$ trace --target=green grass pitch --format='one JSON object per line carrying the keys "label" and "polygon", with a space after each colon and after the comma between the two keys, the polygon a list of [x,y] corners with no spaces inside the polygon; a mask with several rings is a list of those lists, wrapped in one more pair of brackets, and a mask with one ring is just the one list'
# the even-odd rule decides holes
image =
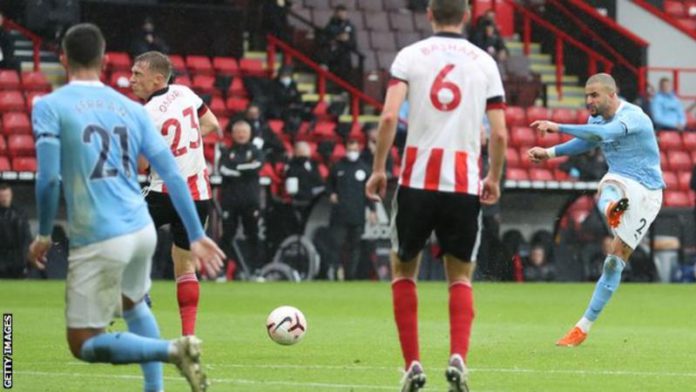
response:
{"label": "green grass pitch", "polygon": [[[555,348],[554,343],[581,315],[593,290],[591,284],[503,284],[481,283],[475,285],[476,315],[469,358],[471,388],[473,392],[564,391],[693,391],[696,387],[696,285],[622,285],[581,348]],[[392,316],[390,289],[387,283],[232,283],[223,284],[203,283],[197,331],[204,342],[204,364],[213,382],[212,391],[397,391],[400,378],[401,357]],[[141,379],[139,366],[87,365],[70,357],[65,340],[63,282],[1,281],[2,294],[1,311],[14,313],[14,391],[141,391]],[[428,379],[425,391],[445,391],[446,386],[443,374],[448,355],[447,289],[444,283],[420,283],[419,290],[421,352]],[[286,303],[302,309],[308,320],[308,333],[299,345],[286,347],[271,342],[263,325],[270,310]],[[163,337],[174,337],[180,332],[174,282],[156,282],[151,293]],[[165,366],[165,384],[168,392],[189,390],[171,365]],[[113,329],[125,329],[122,320]]]}

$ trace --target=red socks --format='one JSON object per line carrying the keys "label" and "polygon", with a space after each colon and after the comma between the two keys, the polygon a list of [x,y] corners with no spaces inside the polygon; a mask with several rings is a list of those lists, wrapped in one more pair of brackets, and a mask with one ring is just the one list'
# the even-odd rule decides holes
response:
{"label": "red socks", "polygon": [[462,358],[466,361],[468,350],[472,323],[474,318],[473,297],[471,283],[459,281],[450,285],[449,292],[450,335],[451,354],[460,354]]}
{"label": "red socks", "polygon": [[177,278],[177,297],[181,319],[183,336],[194,335],[197,310],[199,299],[199,283],[195,273],[188,273]]}
{"label": "red socks", "polygon": [[392,289],[394,313],[406,369],[414,361],[419,361],[418,322],[417,318],[418,302],[415,280],[403,278],[392,281]]}

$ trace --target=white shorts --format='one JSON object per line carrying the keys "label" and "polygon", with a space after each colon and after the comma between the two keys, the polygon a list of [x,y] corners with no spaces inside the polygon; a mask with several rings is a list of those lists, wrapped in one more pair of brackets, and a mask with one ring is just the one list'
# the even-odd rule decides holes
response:
{"label": "white shorts", "polygon": [[604,176],[599,185],[600,194],[604,185],[611,184],[617,186],[626,198],[628,198],[628,208],[624,213],[617,228],[613,229],[613,233],[632,249],[636,248],[648,231],[659,212],[662,204],[663,193],[661,189],[651,190],[636,181],[614,173],[609,173]]}
{"label": "white shorts", "polygon": [[150,289],[151,260],[154,253],[157,238],[154,226],[150,224],[139,231],[70,250],[68,271],[66,283],[66,321],[68,328],[106,328],[114,318],[121,315],[122,303],[122,295],[135,302],[140,301]]}

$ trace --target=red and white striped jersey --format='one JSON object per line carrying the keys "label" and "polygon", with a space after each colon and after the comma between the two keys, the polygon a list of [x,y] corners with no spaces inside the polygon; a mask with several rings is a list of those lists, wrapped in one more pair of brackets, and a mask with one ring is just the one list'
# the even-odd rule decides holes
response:
{"label": "red and white striped jersey", "polygon": [[[171,149],[181,174],[187,182],[189,189],[194,200],[207,200],[211,198],[211,192],[210,183],[203,151],[203,144],[200,132],[200,123],[199,119],[208,109],[199,96],[185,86],[174,84],[155,92],[145,105],[147,112]],[[162,179],[153,169],[150,176],[150,191],[167,193],[167,189]]]}
{"label": "red and white striped jersey", "polygon": [[478,195],[480,191],[479,156],[481,147],[480,132],[484,115],[487,110],[504,107],[504,90],[496,62],[489,54],[472,44],[460,35],[452,33],[438,33],[433,36],[415,43],[401,50],[397,55],[391,67],[392,78],[408,83],[408,131],[400,181],[400,186],[436,191],[465,193]]}

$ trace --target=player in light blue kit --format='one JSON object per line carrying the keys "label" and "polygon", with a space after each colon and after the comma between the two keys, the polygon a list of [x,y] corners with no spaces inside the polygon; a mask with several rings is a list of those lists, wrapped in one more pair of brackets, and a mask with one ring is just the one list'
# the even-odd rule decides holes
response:
{"label": "player in light blue kit", "polygon": [[660,209],[662,202],[662,191],[665,187],[660,166],[660,156],[654,129],[650,118],[637,106],[619,99],[614,79],[608,74],[601,73],[589,77],[585,87],[586,102],[591,115],[587,125],[572,125],[558,124],[548,121],[536,121],[530,125],[543,134],[547,132],[562,132],[576,137],[568,142],[546,149],[537,146],[529,150],[528,155],[533,162],[539,162],[553,157],[579,154],[600,146],[610,168],[599,184],[598,207],[606,215],[608,223],[615,235],[612,245],[613,250],[605,259],[602,273],[588,307],[580,321],[561,339],[555,343],[559,346],[575,347],[586,339],[588,331],[620,284],[622,272],[633,251],[645,235]]}
{"label": "player in light blue kit", "polygon": [[[163,390],[162,362],[174,363],[190,383],[192,391],[204,391],[208,385],[200,363],[200,340],[190,335],[173,341],[161,340],[156,320],[143,300],[151,285],[150,276],[151,260],[156,242],[156,233],[137,181],[137,156],[144,155],[166,182],[176,208],[186,226],[193,256],[213,272],[219,271],[224,255],[213,241],[205,236],[188,189],[178,170],[171,152],[150,120],[143,107],[102,84],[99,80],[105,45],[100,29],[92,24],[80,24],[69,29],[62,43],[64,54],[61,58],[69,75],[70,83],[35,103],[32,116],[38,163],[36,194],[40,233],[30,247],[30,262],[42,270],[51,242],[50,235],[59,202],[61,181],[65,195],[71,244],[66,290],[66,315],[68,344],[73,355],[85,361],[117,364],[140,363],[144,374],[146,392]],[[130,332],[106,333],[105,329],[121,311]]]}

